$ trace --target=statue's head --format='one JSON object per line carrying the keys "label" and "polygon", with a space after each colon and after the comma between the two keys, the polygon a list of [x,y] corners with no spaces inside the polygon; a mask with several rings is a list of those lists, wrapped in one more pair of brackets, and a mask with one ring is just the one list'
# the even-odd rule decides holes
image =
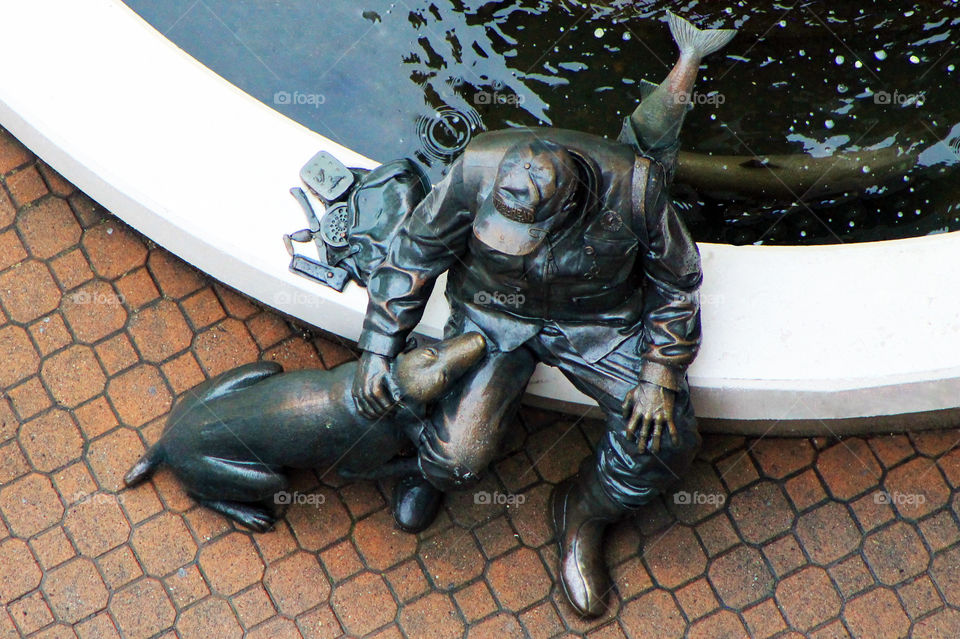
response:
{"label": "statue's head", "polygon": [[513,255],[524,255],[530,253],[546,238],[547,234],[559,226],[575,206],[580,178],[575,160],[564,147],[548,141],[531,139],[516,144],[508,149],[500,162],[492,191],[481,205],[474,222],[474,233],[482,242],[498,251]]}

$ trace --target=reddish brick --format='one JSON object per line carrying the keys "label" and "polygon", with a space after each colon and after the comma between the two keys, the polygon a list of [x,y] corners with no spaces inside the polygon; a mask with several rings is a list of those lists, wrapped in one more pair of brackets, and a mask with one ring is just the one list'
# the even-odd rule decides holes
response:
{"label": "reddish brick", "polygon": [[826,572],[820,567],[807,567],[801,571],[779,582],[776,589],[776,599],[781,609],[792,626],[801,630],[806,631],[835,616],[840,612],[841,601]]}
{"label": "reddish brick", "polygon": [[334,588],[330,601],[346,632],[355,635],[364,635],[393,620],[396,616],[397,606],[381,576],[366,572]]}
{"label": "reddish brick", "polygon": [[249,299],[242,295],[220,284],[215,284],[214,289],[228,315],[237,319],[246,320],[261,309],[251,303]]}
{"label": "reddish brick", "polygon": [[541,484],[524,492],[525,500],[523,508],[512,509],[508,511],[508,516],[513,528],[519,536],[522,543],[531,547],[539,547],[552,538],[554,533],[552,526],[548,524],[548,518],[544,516],[552,487],[546,484]]}
{"label": "reddish brick", "polygon": [[835,582],[842,597],[846,599],[876,584],[874,579],[860,555],[853,555],[848,558],[829,568],[828,571]]}
{"label": "reddish brick", "polygon": [[487,569],[486,579],[502,607],[514,611],[518,611],[547,596],[551,586],[551,579],[536,552],[527,548],[520,548],[492,562]]}
{"label": "reddish brick", "polygon": [[270,312],[263,312],[247,320],[247,326],[251,334],[258,345],[262,349],[267,349],[276,344],[290,335],[291,331],[290,327],[286,321],[280,317]]}
{"label": "reddish brick", "polygon": [[40,261],[30,260],[18,264],[0,274],[0,300],[4,305],[10,318],[15,322],[27,323],[52,311],[59,305],[61,297],[60,290],[54,281],[47,266]]}
{"label": "reddish brick", "polygon": [[192,353],[188,352],[164,364],[161,368],[174,393],[178,395],[204,381],[205,377]]}
{"label": "reddish brick", "polygon": [[10,403],[0,396],[0,442],[7,441],[15,436],[20,425],[11,408]]}
{"label": "reddish brick", "polygon": [[742,609],[773,594],[774,579],[766,565],[760,552],[746,546],[740,546],[716,559],[711,563],[708,575],[711,582],[727,606],[736,609]]}
{"label": "reddish brick", "polygon": [[701,578],[675,591],[676,598],[688,619],[692,621],[700,618],[710,613],[720,606],[707,579]]}
{"label": "reddish brick", "polygon": [[118,296],[110,284],[101,280],[94,280],[67,295],[62,306],[64,315],[78,341],[91,344],[122,328],[126,322],[127,314]]}
{"label": "reddish brick", "polygon": [[23,425],[20,432],[19,440],[23,450],[36,470],[49,472],[74,460],[79,459],[83,451],[83,439],[72,418],[67,412],[60,410],[53,410]]}
{"label": "reddish brick", "polygon": [[912,630],[912,639],[943,639],[946,637],[955,637],[960,631],[960,611],[948,609],[944,609],[915,623]]}
{"label": "reddish brick", "polygon": [[786,481],[784,486],[791,500],[798,511],[802,511],[824,500],[827,496],[819,479],[815,471],[810,469]]}
{"label": "reddish brick", "polygon": [[918,452],[931,457],[939,456],[957,447],[960,442],[960,435],[956,429],[949,429],[947,430],[934,430],[910,433],[909,436]]}
{"label": "reddish brick", "polygon": [[[195,502],[187,495],[181,483],[173,474],[171,470],[162,468],[152,477],[152,483],[158,495],[163,502],[167,509],[176,512],[183,512],[194,506]],[[200,512],[213,512],[206,509],[199,509]],[[200,541],[206,541],[202,537]],[[190,525],[189,517],[188,519],[188,525]]]}
{"label": "reddish brick", "polygon": [[37,473],[32,473],[0,489],[0,507],[13,534],[25,538],[32,536],[60,520],[63,514],[63,508],[58,495],[48,477]]}
{"label": "reddish brick", "polygon": [[914,450],[908,438],[904,435],[888,435],[884,436],[874,436],[866,440],[876,456],[885,467],[889,468],[914,454]]}
{"label": "reddish brick", "polygon": [[364,566],[352,543],[348,540],[336,545],[320,554],[320,559],[334,583],[340,582],[364,569]]}
{"label": "reddish brick", "polygon": [[50,610],[39,591],[36,591],[16,602],[9,605],[8,611],[21,632],[21,638],[55,621]]}
{"label": "reddish brick", "polygon": [[0,176],[5,175],[29,162],[31,162],[34,158],[33,154],[25,147],[12,135],[4,129],[0,129]]}
{"label": "reddish brick", "polygon": [[739,617],[731,611],[723,610],[692,625],[687,635],[688,639],[733,639],[747,636],[747,631]]}
{"label": "reddish brick", "polygon": [[428,575],[437,589],[448,590],[463,585],[482,573],[485,561],[470,532],[458,527],[451,527],[427,540],[423,541],[419,550],[419,555],[425,566]]}
{"label": "reddish brick", "polygon": [[74,628],[80,639],[121,639],[112,620],[107,612],[104,612],[91,619],[78,624]]}
{"label": "reddish brick", "polygon": [[853,551],[859,545],[861,538],[860,532],[844,505],[837,502],[829,502],[801,516],[796,524],[796,535],[814,563],[825,565]]}
{"label": "reddish brick", "polygon": [[41,570],[30,551],[26,543],[20,539],[8,538],[0,543],[0,563],[4,568],[0,573],[0,604],[6,604],[18,598],[37,587],[40,583],[42,576]]}
{"label": "reddish brick", "polygon": [[263,581],[278,609],[282,614],[293,617],[313,607],[326,600],[330,592],[330,585],[315,556],[311,553],[299,552],[270,565],[267,570]]}
{"label": "reddish brick", "polygon": [[48,186],[51,192],[60,197],[67,197],[76,191],[76,187],[56,171],[43,161],[39,159],[37,166],[45,182]]}
{"label": "reddish brick", "polygon": [[889,503],[889,496],[881,491],[875,491],[853,502],[851,506],[858,521],[863,529],[868,532],[877,528],[894,517],[894,513]]}
{"label": "reddish brick", "polygon": [[42,355],[46,356],[73,342],[73,338],[68,331],[62,317],[59,313],[53,313],[37,321],[30,326],[30,332]]}
{"label": "reddish brick", "polygon": [[233,596],[231,600],[236,610],[238,618],[245,628],[250,628],[275,615],[276,611],[267,593],[261,584],[257,584],[249,589],[237,595]]}
{"label": "reddish brick", "polygon": [[70,196],[68,200],[78,220],[83,228],[88,229],[105,219],[114,217],[109,213],[95,201],[83,192],[77,191]]}
{"label": "reddish brick", "polygon": [[139,358],[126,334],[119,334],[95,347],[96,352],[105,370],[111,376],[137,363]]}
{"label": "reddish brick", "polygon": [[400,611],[399,624],[407,636],[428,639],[459,639],[463,635],[464,627],[451,601],[449,596],[434,592],[404,607]]}
{"label": "reddish brick", "polygon": [[142,576],[143,572],[133,553],[128,545],[124,545],[103,555],[97,559],[101,574],[110,590],[114,591],[126,585]]}
{"label": "reddish brick", "polygon": [[40,360],[25,330],[17,326],[10,326],[0,327],[0,352],[4,353],[4,364],[0,369],[0,387],[8,388],[35,373],[38,367]]}
{"label": "reddish brick", "polygon": [[756,442],[751,450],[764,474],[769,477],[781,479],[802,469],[811,464],[815,455],[813,448],[807,440],[801,439],[773,439],[765,438]]}
{"label": "reddish brick", "polygon": [[298,337],[287,340],[276,346],[263,352],[262,356],[263,360],[279,363],[285,371],[323,368],[323,364],[316,350],[310,343]]}
{"label": "reddish brick", "polygon": [[49,600],[54,613],[59,620],[69,623],[74,623],[106,607],[108,598],[108,592],[94,564],[88,559],[79,558],[49,572],[43,583],[43,590]]}
{"label": "reddish brick", "polygon": [[129,308],[136,310],[151,302],[159,297],[159,292],[149,273],[146,268],[139,268],[122,277],[116,281],[116,288]]}
{"label": "reddish brick", "polygon": [[141,310],[131,318],[129,331],[142,355],[147,361],[160,362],[190,346],[192,334],[176,304],[169,300],[161,300],[158,304]]}
{"label": "reddish brick", "polygon": [[251,630],[245,637],[245,639],[303,639],[293,621],[277,617]]}
{"label": "reddish brick", "polygon": [[454,593],[453,598],[467,622],[472,623],[487,616],[498,609],[498,605],[494,599],[487,584],[483,581],[479,581],[464,587]]}
{"label": "reddish brick", "polygon": [[199,330],[223,319],[226,315],[212,288],[208,287],[185,299],[180,305],[193,328]]}
{"label": "reddish brick", "polygon": [[564,628],[560,618],[550,601],[546,601],[526,611],[520,615],[520,620],[531,639],[546,639],[558,635]]}
{"label": "reddish brick", "polygon": [[144,523],[135,530],[131,539],[131,544],[147,573],[157,576],[166,575],[195,559],[197,547],[181,516],[166,511],[160,515]]}
{"label": "reddish brick", "polygon": [[298,549],[297,542],[292,533],[288,524],[285,520],[281,520],[276,523],[274,528],[269,534],[261,535],[255,535],[254,540],[263,558],[268,564],[286,556]]}
{"label": "reddish brick", "polygon": [[168,597],[159,581],[150,578],[140,580],[115,593],[111,602],[111,612],[123,636],[127,639],[146,639],[155,635],[161,631],[172,627],[175,619],[175,611]]}
{"label": "reddish brick", "polygon": [[681,523],[690,524],[695,524],[712,515],[722,509],[728,497],[726,487],[711,465],[701,460],[696,459],[677,485],[674,494],[666,499],[669,510]]}
{"label": "reddish brick", "polygon": [[[354,519],[359,519],[381,508],[385,503],[381,493],[373,483],[367,482],[358,482],[344,485],[339,491],[341,497]],[[321,476],[322,480],[329,478]]]}
{"label": "reddish brick", "polygon": [[654,590],[626,604],[621,611],[620,616],[621,622],[630,639],[665,638],[679,638],[683,636],[686,628],[686,624],[679,610],[667,591],[661,590]]}
{"label": "reddish brick", "polygon": [[302,549],[310,551],[318,551],[347,536],[350,530],[351,521],[348,512],[334,492],[328,488],[322,487],[315,492],[323,495],[323,504],[320,508],[307,504],[298,504],[290,507],[287,511],[285,517]]}
{"label": "reddish brick", "polygon": [[778,485],[770,481],[762,481],[731,497],[728,509],[744,540],[751,543],[758,543],[766,541],[789,529],[793,525],[794,515]]}
{"label": "reddish brick", "polygon": [[499,517],[475,530],[476,536],[486,557],[490,559],[495,558],[517,547],[519,543],[518,537],[505,517]]}
{"label": "reddish brick", "polygon": [[[637,556],[633,556],[611,569],[611,575],[622,600],[626,600],[653,587],[653,582],[646,568],[642,563],[641,558]],[[551,561],[548,566],[554,565]]]}
{"label": "reddish brick", "polygon": [[4,270],[25,260],[28,256],[17,234],[13,229],[0,234],[0,270]]}
{"label": "reddish brick", "polygon": [[135,431],[127,428],[119,428],[91,443],[88,449],[87,460],[101,488],[110,491],[119,490],[123,485],[123,475],[128,471],[144,452],[144,448]]}
{"label": "reddish brick", "polygon": [[581,461],[590,454],[590,448],[575,422],[563,420],[546,429],[530,435],[526,444],[526,450],[534,462],[535,468],[543,478],[552,483],[559,482],[575,473]]}
{"label": "reddish brick", "polygon": [[80,249],[75,249],[49,262],[55,277],[63,289],[68,291],[77,287],[93,278],[93,273],[85,256]]}
{"label": "reddish brick", "polygon": [[941,607],[942,601],[935,586],[928,575],[923,575],[912,582],[906,583],[896,588],[905,610],[911,619],[915,619],[937,608]]}
{"label": "reddish brick", "polygon": [[896,522],[891,526],[868,536],[864,542],[864,556],[882,584],[894,585],[919,574],[926,569],[929,559],[927,552],[914,528],[902,522]]}
{"label": "reddish brick", "polygon": [[420,566],[416,560],[409,560],[384,574],[400,603],[408,602],[423,594],[430,588]]}
{"label": "reddish brick", "polygon": [[17,206],[22,207],[35,201],[50,192],[47,188],[35,166],[28,166],[6,177],[6,184],[13,199]]}
{"label": "reddish brick", "polygon": [[95,492],[97,487],[85,464],[80,461],[54,474],[53,478],[57,489],[62,498],[68,506],[78,502]]}
{"label": "reddish brick", "polygon": [[112,379],[109,384],[108,393],[122,422],[131,426],[140,426],[151,420],[164,414],[171,408],[172,398],[157,368],[151,365],[142,364]]}
{"label": "reddish brick", "polygon": [[674,588],[702,574],[706,566],[706,558],[691,529],[682,525],[674,525],[662,534],[647,537],[644,541],[642,556],[653,577],[660,586],[667,588]]}
{"label": "reddish brick", "polygon": [[315,347],[319,353],[323,363],[323,367],[328,370],[348,361],[357,359],[357,355],[345,345],[339,342],[343,339],[332,335],[327,339],[319,338],[314,341]]}
{"label": "reddish brick", "polygon": [[869,637],[873,639],[896,639],[906,636],[910,626],[910,622],[893,591],[886,588],[877,588],[846,603],[843,617],[854,636],[859,637]]}
{"label": "reddish brick", "polygon": [[199,557],[199,565],[214,591],[227,595],[231,595],[261,580],[264,573],[264,565],[251,541],[249,536],[241,533],[233,532],[202,548]]}
{"label": "reddish brick", "polygon": [[939,508],[950,498],[950,490],[945,483],[934,461],[929,459],[917,458],[889,471],[883,482],[883,486],[893,505],[901,517],[912,520],[919,519]]}
{"label": "reddish brick", "polygon": [[148,261],[148,267],[155,280],[164,294],[173,299],[180,299],[200,288],[204,283],[202,276],[198,271],[167,251],[160,249],[154,249],[150,254]]}
{"label": "reddish brick", "polygon": [[717,470],[728,491],[732,492],[748,485],[758,479],[759,475],[752,461],[746,451],[738,451],[727,457],[715,462]]}
{"label": "reddish brick", "polygon": [[30,472],[30,467],[17,441],[12,441],[8,443],[0,446],[0,486],[10,483],[15,479],[24,475]]}
{"label": "reddish brick", "polygon": [[41,376],[57,402],[68,407],[74,407],[102,392],[106,379],[96,359],[93,350],[85,346],[75,345],[50,357],[44,362],[41,372]]}
{"label": "reddish brick", "polygon": [[41,259],[47,259],[78,243],[81,235],[81,230],[66,200],[58,198],[48,198],[22,213],[17,225],[32,255]]}
{"label": "reddish brick", "polygon": [[809,639],[850,639],[850,635],[840,620],[834,620],[809,635]]}
{"label": "reddish brick", "polygon": [[709,556],[713,557],[738,543],[739,538],[728,517],[724,512],[696,526],[696,531]]}
{"label": "reddish brick", "polygon": [[954,544],[960,537],[960,531],[948,511],[942,511],[920,522],[919,527],[924,539],[934,552],[939,551]]}
{"label": "reddish brick", "polygon": [[878,483],[881,473],[881,469],[866,443],[861,439],[856,438],[842,441],[820,454],[817,461],[817,469],[827,485],[832,495],[838,499],[847,500],[857,496]]}
{"label": "reddish brick", "polygon": [[343,631],[332,610],[329,605],[324,605],[317,608],[311,612],[298,617],[297,624],[302,633],[304,639],[336,639],[343,636]]}
{"label": "reddish brick", "polygon": [[127,541],[130,528],[120,508],[115,495],[98,493],[69,508],[65,520],[65,525],[81,554],[90,557],[97,557]]}
{"label": "reddish brick", "polygon": [[209,597],[182,612],[177,623],[177,630],[181,639],[228,639],[241,637],[243,633],[235,615],[226,601],[213,597]]}
{"label": "reddish brick", "polygon": [[764,554],[772,567],[777,577],[782,577],[805,563],[806,561],[798,543],[792,535],[788,535],[766,545],[763,550]]}
{"label": "reddish brick", "polygon": [[742,613],[749,630],[749,636],[754,639],[766,639],[786,629],[786,624],[773,598],[769,598]]}
{"label": "reddish brick", "polygon": [[83,235],[82,243],[90,259],[90,263],[97,274],[106,279],[112,280],[144,264],[146,260],[147,250],[139,236],[116,219],[109,219],[89,230]]}
{"label": "reddish brick", "polygon": [[7,393],[15,409],[21,420],[27,420],[42,411],[50,407],[51,401],[49,396],[37,377],[32,377],[25,382]]}
{"label": "reddish brick", "polygon": [[61,527],[56,527],[38,536],[29,542],[43,569],[48,570],[76,556],[76,552]]}
{"label": "reddish brick", "polygon": [[99,396],[74,410],[74,414],[84,435],[88,439],[93,439],[112,429],[119,424],[113,411],[103,396]]}
{"label": "reddish brick", "polygon": [[368,567],[374,570],[381,571],[385,570],[412,556],[415,552],[417,547],[417,541],[416,537],[398,530],[394,524],[392,512],[388,510],[382,510],[354,525],[353,539],[357,547]]}
{"label": "reddish brick", "polygon": [[181,609],[208,596],[210,592],[203,577],[195,564],[182,566],[163,580],[168,592],[172,598],[175,606]]}
{"label": "reddish brick", "polygon": [[193,349],[195,354],[208,375],[213,376],[240,365],[257,360],[258,351],[251,337],[242,323],[233,319],[227,319],[213,326],[204,332],[197,335]]}

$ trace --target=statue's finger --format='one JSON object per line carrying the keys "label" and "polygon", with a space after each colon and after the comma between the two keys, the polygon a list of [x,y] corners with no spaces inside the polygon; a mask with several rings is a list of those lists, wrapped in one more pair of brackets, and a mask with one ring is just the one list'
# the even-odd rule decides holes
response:
{"label": "statue's finger", "polygon": [[680,443],[681,443],[678,429],[673,418],[669,417],[667,420],[668,431],[670,435],[672,442],[674,446],[679,447]]}
{"label": "statue's finger", "polygon": [[641,427],[639,435],[637,439],[639,449],[642,450],[647,447],[647,444],[650,432],[652,422],[651,422],[649,413],[644,412],[641,416]]}
{"label": "statue's finger", "polygon": [[632,439],[636,431],[638,425],[642,416],[639,411],[635,411],[630,414],[630,418],[625,430],[626,435],[628,439]]}
{"label": "statue's finger", "polygon": [[657,454],[660,450],[661,441],[662,435],[662,421],[658,418],[655,417],[653,421],[653,430],[648,449],[652,453]]}
{"label": "statue's finger", "polygon": [[633,394],[631,390],[626,396],[621,405],[621,417],[625,419],[631,414],[631,410],[633,405]]}

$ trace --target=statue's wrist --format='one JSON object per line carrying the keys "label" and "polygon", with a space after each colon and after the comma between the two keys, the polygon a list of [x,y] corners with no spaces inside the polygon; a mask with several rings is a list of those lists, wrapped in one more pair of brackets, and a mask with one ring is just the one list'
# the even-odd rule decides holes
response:
{"label": "statue's wrist", "polygon": [[642,364],[638,379],[642,382],[653,384],[676,392],[680,390],[683,371],[656,362],[645,360]]}

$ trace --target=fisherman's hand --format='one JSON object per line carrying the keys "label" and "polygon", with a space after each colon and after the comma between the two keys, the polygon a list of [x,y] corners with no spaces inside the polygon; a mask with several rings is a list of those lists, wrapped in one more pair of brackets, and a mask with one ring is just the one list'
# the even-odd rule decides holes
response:
{"label": "fisherman's hand", "polygon": [[680,445],[680,437],[673,417],[675,402],[675,392],[655,384],[641,381],[635,388],[628,393],[622,404],[622,417],[628,420],[625,432],[628,439],[632,439],[636,434],[636,440],[640,449],[646,449],[655,454],[659,451],[664,428],[665,426],[674,445]]}
{"label": "fisherman's hand", "polygon": [[387,413],[396,404],[389,387],[388,378],[391,358],[371,352],[365,351],[361,357],[352,388],[352,395],[359,413],[367,419],[374,419]]}

